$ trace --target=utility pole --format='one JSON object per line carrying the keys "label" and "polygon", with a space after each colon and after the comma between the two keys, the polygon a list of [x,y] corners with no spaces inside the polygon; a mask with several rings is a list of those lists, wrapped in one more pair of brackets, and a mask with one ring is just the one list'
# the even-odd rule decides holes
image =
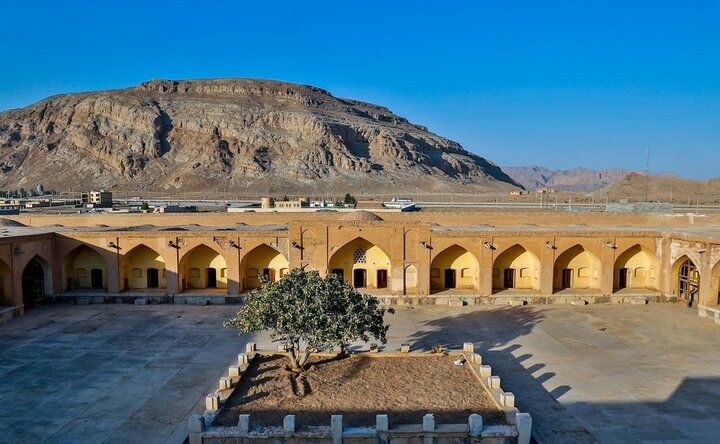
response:
{"label": "utility pole", "polygon": [[649,192],[649,182],[650,178],[649,171],[649,164],[650,150],[648,146],[646,156],[646,172],[645,201],[647,202],[649,198],[648,196]]}

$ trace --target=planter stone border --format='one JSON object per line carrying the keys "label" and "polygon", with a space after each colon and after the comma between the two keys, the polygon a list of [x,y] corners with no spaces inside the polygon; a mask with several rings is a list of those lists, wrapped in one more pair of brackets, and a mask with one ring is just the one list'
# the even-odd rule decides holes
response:
{"label": "planter stone border", "polygon": [[[342,415],[330,415],[328,426],[312,426],[297,428],[294,414],[285,416],[283,423],[270,427],[253,427],[251,414],[239,414],[237,426],[229,427],[214,425],[215,419],[222,410],[226,402],[240,384],[252,360],[259,355],[282,354],[281,347],[276,350],[258,351],[254,342],[246,344],[245,352],[238,354],[236,362],[229,366],[227,374],[219,379],[218,388],[205,398],[205,410],[202,415],[194,414],[188,420],[189,444],[269,443],[326,443],[339,444],[346,442],[356,444],[384,443],[389,444],[459,444],[464,443],[491,444],[529,444],[532,427],[531,414],[520,412],[515,406],[516,394],[502,390],[500,377],[493,374],[491,366],[483,363],[483,357],[474,351],[474,345],[470,342],[464,343],[462,350],[448,351],[451,355],[464,357],[480,385],[490,394],[498,409],[504,412],[508,425],[485,425],[480,414],[471,414],[465,424],[436,424],[433,413],[429,413],[424,416],[421,424],[412,424],[389,427],[389,415],[378,412],[375,427],[356,427],[344,424]],[[428,353],[411,352],[409,344],[403,344],[400,351],[380,351],[376,344],[371,344],[369,350],[354,353],[374,357],[392,357],[417,358],[423,355],[434,356]],[[331,356],[335,353],[319,353],[319,355]]]}

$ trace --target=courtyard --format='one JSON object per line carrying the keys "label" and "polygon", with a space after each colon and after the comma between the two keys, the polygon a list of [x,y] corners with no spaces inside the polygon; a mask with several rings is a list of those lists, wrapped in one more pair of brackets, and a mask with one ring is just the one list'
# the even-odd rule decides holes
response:
{"label": "courtyard", "polygon": [[[428,349],[437,344],[455,348],[470,340],[502,379],[502,386],[516,395],[518,409],[532,413],[535,438],[540,442],[671,442],[708,441],[720,428],[720,356],[716,352],[720,329],[711,321],[698,317],[695,311],[670,304],[655,304],[639,306],[619,305],[492,307],[400,306],[386,318],[391,325],[387,347],[395,350],[408,341],[413,349]],[[204,409],[204,396],[215,389],[218,380],[248,340],[256,341],[260,348],[274,348],[263,335],[240,337],[220,324],[234,313],[238,306],[130,305],[116,304],[77,306],[60,304],[36,308],[0,327],[0,433],[3,442],[158,442],[179,443],[186,437],[186,417]]]}

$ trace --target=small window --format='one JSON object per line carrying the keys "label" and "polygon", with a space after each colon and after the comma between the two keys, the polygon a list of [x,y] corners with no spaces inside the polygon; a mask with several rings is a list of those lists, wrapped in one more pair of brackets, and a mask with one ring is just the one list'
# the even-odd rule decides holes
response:
{"label": "small window", "polygon": [[226,268],[222,268],[220,271],[220,276],[221,278],[225,278],[226,277],[226,273],[227,269]]}
{"label": "small window", "polygon": [[519,275],[522,279],[523,278],[531,277],[530,269],[528,268],[521,268],[519,271]]}
{"label": "small window", "polygon": [[464,278],[472,277],[472,270],[469,268],[463,268],[461,271],[461,277]]}
{"label": "small window", "polygon": [[135,278],[139,278],[143,277],[143,270],[139,268],[133,268],[132,271],[132,277]]}
{"label": "small window", "polygon": [[362,264],[366,263],[366,250],[362,248],[358,248],[360,249],[355,250],[354,257],[354,261],[355,263]]}
{"label": "small window", "polygon": [[586,267],[582,268],[579,268],[578,271],[578,277],[589,277],[589,269]]}

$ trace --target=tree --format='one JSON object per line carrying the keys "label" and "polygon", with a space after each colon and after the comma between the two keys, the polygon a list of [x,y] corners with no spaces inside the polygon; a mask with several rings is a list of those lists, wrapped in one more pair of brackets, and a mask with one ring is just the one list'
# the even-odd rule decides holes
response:
{"label": "tree", "polygon": [[149,209],[149,204],[145,201],[143,201],[140,207],[140,211],[141,210],[145,211]]}
{"label": "tree", "polygon": [[350,193],[346,193],[343,203],[347,205],[351,205],[354,206],[358,203],[357,202],[356,198],[351,195]]}
{"label": "tree", "polygon": [[337,347],[345,350],[351,342],[358,340],[368,342],[371,336],[385,344],[388,327],[384,322],[384,312],[394,313],[393,309],[382,309],[377,298],[359,292],[335,274],[323,278],[316,272],[309,272],[299,269],[294,269],[277,282],[270,282],[266,276],[261,276],[262,286],[251,292],[246,303],[232,319],[225,321],[224,326],[235,326],[240,334],[264,330],[269,331],[273,342],[280,342],[289,353],[289,364],[293,371],[302,372],[312,352],[319,349]]}

